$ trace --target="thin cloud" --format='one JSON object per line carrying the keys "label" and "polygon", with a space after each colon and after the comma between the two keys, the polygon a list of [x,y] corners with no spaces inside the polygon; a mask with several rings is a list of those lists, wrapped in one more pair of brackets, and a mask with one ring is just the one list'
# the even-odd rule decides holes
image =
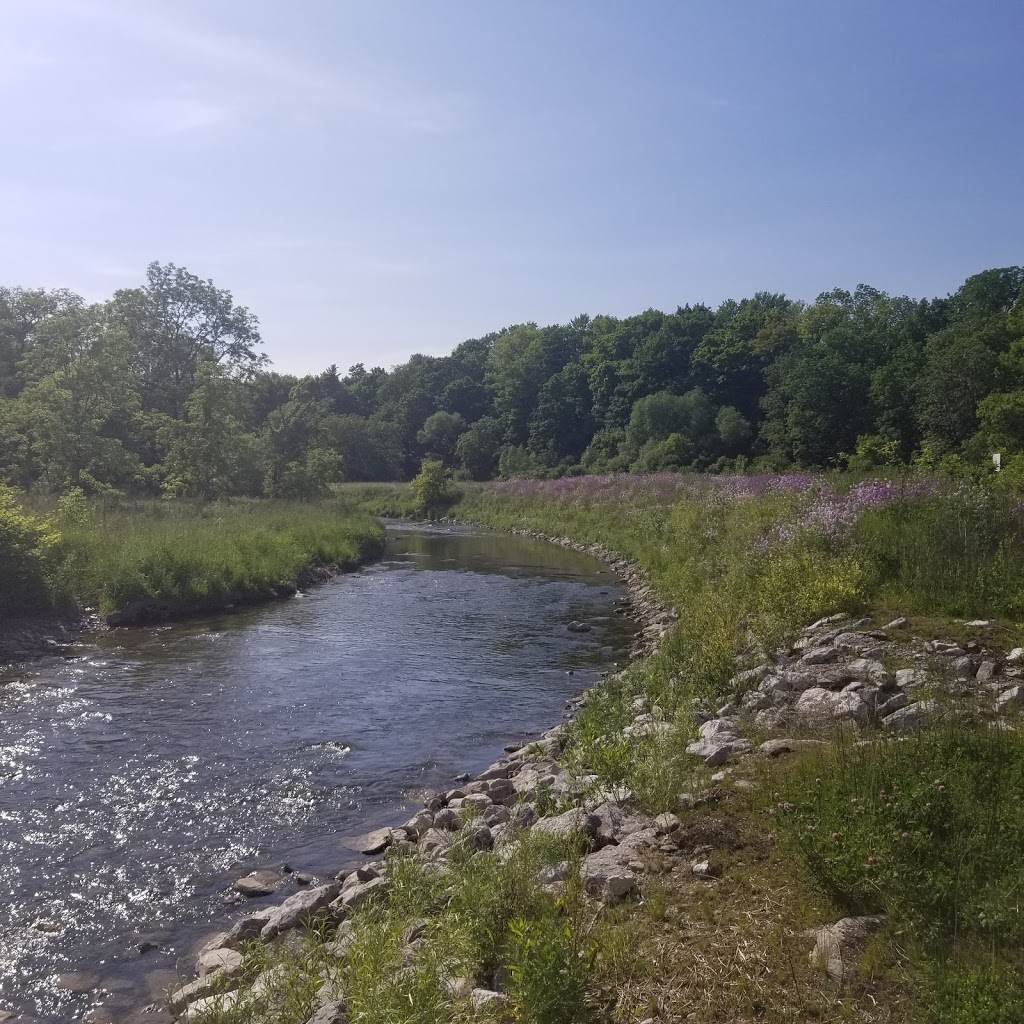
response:
{"label": "thin cloud", "polygon": [[[215,89],[222,95],[205,103],[205,113],[195,108],[195,127],[206,127],[216,108],[236,110],[301,105],[307,114],[315,110],[321,117],[340,116],[378,126],[394,127],[420,133],[444,133],[457,127],[465,105],[458,97],[429,98],[401,83],[321,66],[271,47],[260,40],[209,29],[110,0],[44,0],[44,4],[66,16],[95,23],[148,49],[166,54],[176,67],[195,64],[204,70],[208,92]],[[189,124],[188,101],[173,99],[163,101],[168,122]]]}

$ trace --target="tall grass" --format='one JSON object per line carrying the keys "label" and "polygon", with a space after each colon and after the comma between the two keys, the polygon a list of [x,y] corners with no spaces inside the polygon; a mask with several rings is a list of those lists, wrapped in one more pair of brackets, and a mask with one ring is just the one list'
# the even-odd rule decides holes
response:
{"label": "tall grass", "polygon": [[[36,551],[36,572],[46,583],[46,602],[52,607],[93,607],[104,613],[145,604],[161,614],[178,615],[263,599],[295,587],[309,568],[324,564],[349,569],[381,552],[384,530],[369,514],[353,512],[334,501],[303,503],[251,501],[203,505],[151,502],[109,507],[84,505],[63,516],[61,508],[45,519],[49,541]],[[0,580],[0,591],[12,605],[19,601],[21,584],[9,575]],[[39,611],[40,601],[27,611]]]}
{"label": "tall grass", "polygon": [[1024,845],[1024,737],[1014,727],[994,729],[956,715],[919,734],[865,744],[842,738],[835,745],[775,767],[767,792],[774,794],[767,812],[818,883],[845,913],[886,913],[892,933],[925,989],[922,1018],[930,1021],[995,1022],[1024,1020],[1024,859],[1020,856]]}

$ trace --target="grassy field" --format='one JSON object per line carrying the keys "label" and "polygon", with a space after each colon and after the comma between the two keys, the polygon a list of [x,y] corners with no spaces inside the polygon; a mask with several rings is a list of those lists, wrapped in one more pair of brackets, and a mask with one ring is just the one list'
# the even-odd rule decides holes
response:
{"label": "grassy field", "polygon": [[270,598],[295,587],[310,568],[320,565],[351,569],[382,551],[383,529],[373,517],[328,500],[314,503],[243,501],[203,505],[174,502],[120,503],[109,508],[71,495],[46,512],[27,512],[9,491],[0,496],[0,560],[7,571],[0,573],[0,614],[24,615],[71,607],[96,609],[104,614],[131,607],[148,607],[156,614],[181,615]]}
{"label": "grassy field", "polygon": [[[725,871],[714,889],[673,873],[649,879],[640,906],[606,912],[588,934],[592,954],[577,1011],[518,1008],[509,1019],[567,1022],[588,1019],[735,1021],[897,1021],[1005,1024],[1024,1019],[1020,902],[1024,884],[1024,823],[1018,803],[1024,782],[1024,740],[1018,732],[957,715],[900,742],[871,734],[863,744],[839,730],[828,747],[747,771],[749,787],[711,786],[714,799],[685,813],[685,826],[705,831]],[[885,621],[904,615],[916,636],[967,636],[966,619],[992,619],[988,635],[1010,649],[1024,636],[1024,531],[1017,501],[994,487],[932,478],[860,481],[792,474],[755,477],[628,476],[466,485],[444,513],[503,529],[526,528],[585,542],[598,541],[641,564],[661,599],[679,611],[679,620],[656,655],[599,686],[572,725],[567,759],[580,774],[634,790],[649,811],[679,810],[679,793],[708,791],[708,778],[683,751],[694,732],[693,706],[713,709],[730,698],[738,658],[786,648],[802,628],[821,615],[845,611]],[[863,913],[885,913],[888,924],[870,944],[854,976],[837,985],[808,967],[808,927]],[[661,739],[622,738],[640,697],[673,728]],[[348,501],[396,515],[408,511],[412,498],[399,488],[348,492]],[[553,969],[530,983],[553,1000],[559,988]],[[369,1015],[366,1020],[419,1020],[418,1012]]]}

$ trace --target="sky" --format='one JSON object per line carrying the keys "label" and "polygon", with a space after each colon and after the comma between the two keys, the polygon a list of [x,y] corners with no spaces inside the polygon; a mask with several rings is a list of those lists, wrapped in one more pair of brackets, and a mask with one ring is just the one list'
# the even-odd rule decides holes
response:
{"label": "sky", "polygon": [[142,282],[149,261],[173,262],[229,290],[261,320],[264,347],[279,372],[308,373],[335,364],[395,365],[416,352],[436,354],[512,323],[562,323],[581,313],[624,315],[771,291],[810,301],[822,291],[864,282],[896,294],[945,295],[978,270],[1024,262],[1024,3],[1009,0],[288,0],[0,0],[0,284],[71,288],[93,301]]}

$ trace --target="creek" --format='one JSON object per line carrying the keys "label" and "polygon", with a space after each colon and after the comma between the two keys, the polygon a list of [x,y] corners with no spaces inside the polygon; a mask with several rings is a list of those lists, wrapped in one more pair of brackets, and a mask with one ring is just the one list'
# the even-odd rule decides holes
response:
{"label": "creek", "polygon": [[[21,1020],[124,1022],[190,972],[195,950],[205,936],[231,921],[231,882],[251,870],[284,865],[323,878],[359,860],[352,839],[372,828],[403,821],[421,790],[450,788],[457,774],[482,770],[508,744],[558,723],[567,700],[627,656],[633,625],[613,612],[624,591],[600,562],[540,541],[464,528],[392,526],[383,560],[283,602],[185,623],[91,634],[63,654],[0,673],[0,1008]],[[273,901],[296,890],[288,875]],[[574,619],[592,626],[588,633],[567,630]]]}

